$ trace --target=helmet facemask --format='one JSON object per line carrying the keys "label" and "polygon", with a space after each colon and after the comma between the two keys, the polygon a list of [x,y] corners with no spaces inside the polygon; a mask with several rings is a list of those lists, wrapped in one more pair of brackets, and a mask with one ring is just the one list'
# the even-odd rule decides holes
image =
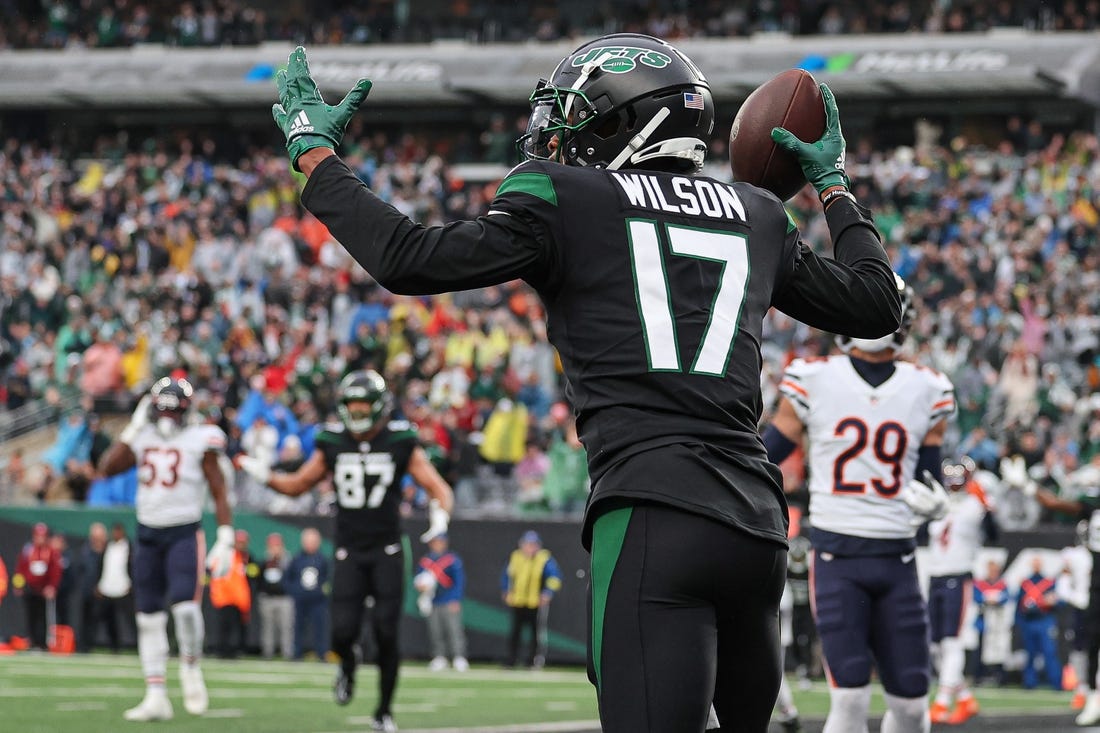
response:
{"label": "helmet facemask", "polygon": [[532,109],[526,133],[517,143],[524,158],[528,160],[549,160],[557,162],[565,162],[562,156],[572,134],[596,119],[596,110],[582,90],[570,88],[558,88],[542,78],[529,98]]}
{"label": "helmet facemask", "polygon": [[193,389],[188,381],[182,379],[176,380],[165,376],[152,387],[152,401],[149,408],[151,421],[162,438],[170,438],[177,434],[184,424],[190,407]]}
{"label": "helmet facemask", "polygon": [[341,403],[338,407],[338,412],[344,424],[350,432],[360,435],[368,433],[382,417],[385,411],[384,406],[378,402],[366,402],[353,400],[346,403]]}

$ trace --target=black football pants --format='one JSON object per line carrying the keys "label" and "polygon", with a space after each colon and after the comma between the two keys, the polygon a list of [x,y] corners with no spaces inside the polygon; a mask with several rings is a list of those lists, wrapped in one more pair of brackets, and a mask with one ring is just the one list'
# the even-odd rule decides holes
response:
{"label": "black football pants", "polygon": [[590,628],[589,677],[596,686],[603,733],[703,733],[712,700],[725,733],[765,733],[778,692],[781,672],[778,608],[786,571],[786,550],[780,544],[763,540],[707,518],[660,504],[641,503],[606,512],[594,522],[589,593]]}
{"label": "black football pants", "polygon": [[368,596],[374,597],[374,604],[371,613],[373,640],[376,645],[380,694],[376,715],[391,715],[391,704],[397,683],[400,658],[398,641],[399,625],[404,595],[404,554],[400,544],[363,551],[352,551],[336,558],[333,578],[332,615],[332,650],[341,657],[342,668],[353,673],[356,664],[354,646],[361,633],[365,601]]}

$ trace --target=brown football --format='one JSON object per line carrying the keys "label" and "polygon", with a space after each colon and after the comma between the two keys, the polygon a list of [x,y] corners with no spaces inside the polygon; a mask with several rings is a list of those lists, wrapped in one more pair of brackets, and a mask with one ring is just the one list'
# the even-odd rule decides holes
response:
{"label": "brown football", "polygon": [[815,142],[823,135],[825,127],[824,103],[818,84],[810,73],[800,69],[790,69],[779,74],[756,89],[742,104],[732,124],[729,145],[730,162],[735,180],[747,182],[769,190],[784,202],[795,195],[807,182],[802,170],[794,156],[775,145],[771,138],[771,130],[775,127],[784,127],[805,142]]}

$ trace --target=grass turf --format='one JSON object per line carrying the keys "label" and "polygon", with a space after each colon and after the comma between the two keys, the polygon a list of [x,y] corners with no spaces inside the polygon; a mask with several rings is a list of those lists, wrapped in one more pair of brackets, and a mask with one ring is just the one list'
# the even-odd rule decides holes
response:
{"label": "grass turf", "polygon": [[[165,733],[193,733],[226,730],[235,733],[340,733],[368,730],[376,696],[376,671],[370,664],[360,668],[355,698],[348,707],[337,707],[330,696],[335,666],[312,662],[292,663],[251,659],[230,661],[207,659],[203,664],[211,699],[211,709],[204,717],[191,717],[182,708],[174,659],[169,666],[169,694],[176,710],[173,721],[145,725],[123,722],[121,712],[141,700],[143,684],[136,655],[85,655],[65,656],[21,654],[0,658],[0,730],[16,733],[104,733],[152,727]],[[598,730],[594,693],[583,670],[556,668],[535,672],[476,665],[467,673],[429,672],[421,662],[404,665],[393,712],[403,733],[422,731],[543,733]],[[1045,713],[1068,713],[1069,692],[978,689],[983,716],[1013,718]],[[795,690],[797,704],[804,718],[823,718],[828,708],[828,693],[823,684],[816,684],[811,690]],[[871,712],[882,714],[882,695],[876,690]]]}

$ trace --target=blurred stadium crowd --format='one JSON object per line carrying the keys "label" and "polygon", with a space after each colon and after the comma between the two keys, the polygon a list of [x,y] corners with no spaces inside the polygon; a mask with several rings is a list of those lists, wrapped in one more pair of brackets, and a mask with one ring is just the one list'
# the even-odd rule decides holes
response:
{"label": "blurred stadium crowd", "polygon": [[684,0],[620,0],[517,3],[486,0],[475,2],[444,0],[373,0],[366,2],[335,0],[312,4],[255,0],[209,0],[202,2],[67,0],[6,0],[0,3],[0,48],[124,47],[144,43],[165,43],[189,48],[255,44],[267,40],[317,44],[334,43],[425,42],[440,39],[463,39],[475,42],[549,40],[622,31],[642,32],[671,40],[692,37],[735,37],[775,31],[797,34],[835,34],[981,31],[999,27],[1022,27],[1034,30],[1094,30],[1100,23],[1100,3],[1096,0],[1065,0],[1047,3],[1035,0],[920,0],[913,2],[862,3],[855,0],[818,0],[799,2],[771,0],[688,2]]}
{"label": "blurred stadium crowd", "polygon": [[[298,185],[281,152],[258,146],[222,151],[213,139],[167,133],[148,139],[102,138],[90,149],[70,150],[7,139],[0,154],[0,194],[5,200],[0,258],[0,403],[9,411],[36,399],[67,411],[57,442],[40,459],[15,454],[3,473],[9,497],[110,503],[119,497],[95,495],[89,463],[107,444],[97,413],[125,413],[152,380],[177,370],[195,383],[202,418],[220,423],[230,436],[230,454],[244,451],[287,467],[309,455],[317,425],[334,417],[332,389],[346,371],[370,366],[383,372],[457,495],[460,509],[577,511],[587,492],[583,452],[572,432],[555,354],[547,341],[543,310],[535,293],[522,283],[431,298],[396,297],[377,286],[296,202]],[[993,145],[923,133],[917,146],[875,151],[868,140],[851,140],[848,166],[859,198],[872,206],[898,272],[913,285],[922,303],[910,347],[917,359],[947,373],[956,385],[961,410],[948,447],[971,456],[1012,490],[1033,479],[1059,489],[1100,487],[1100,189],[1100,147],[1096,134],[1049,132],[1037,123],[1012,118]],[[352,132],[344,156],[363,179],[400,210],[430,225],[483,212],[497,184],[463,181],[449,164],[456,159],[510,163],[512,132],[500,117],[485,135],[464,137]],[[773,403],[775,382],[790,357],[828,352],[833,340],[773,312],[765,336],[765,406]],[[289,500],[238,479],[237,505],[281,511],[316,512],[324,496]],[[824,246],[828,230],[814,196],[802,193],[788,204],[807,241]],[[1009,527],[1034,522],[1037,509],[1018,490],[1001,519]],[[724,137],[714,139],[707,174],[728,178]]]}

